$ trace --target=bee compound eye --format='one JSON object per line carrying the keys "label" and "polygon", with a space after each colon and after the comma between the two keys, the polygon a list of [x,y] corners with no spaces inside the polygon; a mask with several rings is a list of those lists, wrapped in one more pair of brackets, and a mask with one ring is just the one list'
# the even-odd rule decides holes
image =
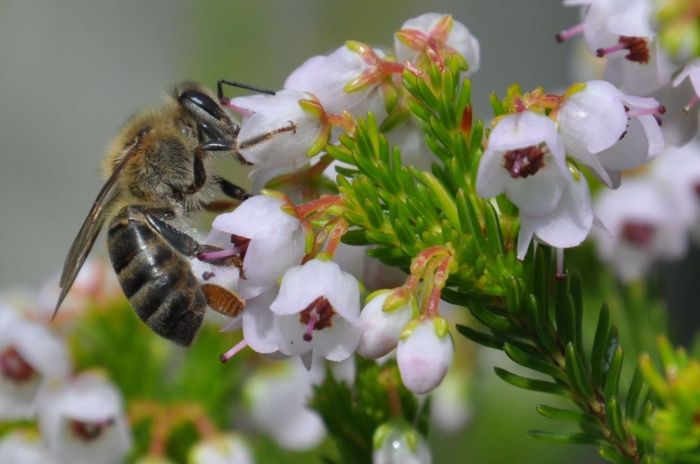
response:
{"label": "bee compound eye", "polygon": [[218,104],[211,98],[203,92],[196,90],[187,90],[178,96],[178,100],[182,106],[195,116],[201,115],[202,110],[208,115],[220,121],[227,119],[226,115]]}

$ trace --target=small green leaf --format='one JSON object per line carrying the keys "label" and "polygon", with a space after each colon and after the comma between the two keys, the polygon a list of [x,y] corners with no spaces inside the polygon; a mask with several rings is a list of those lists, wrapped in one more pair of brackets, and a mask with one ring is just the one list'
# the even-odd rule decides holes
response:
{"label": "small green leaf", "polygon": [[638,366],[635,371],[627,393],[627,398],[625,408],[625,417],[629,419],[636,416],[638,402],[644,386],[644,378]]}
{"label": "small green leaf", "polygon": [[515,324],[505,317],[498,315],[492,311],[477,303],[473,303],[468,306],[469,309],[478,320],[488,327],[497,332],[504,333],[513,333],[520,332],[520,330]]}
{"label": "small green leaf", "polygon": [[603,374],[605,359],[605,344],[609,337],[610,323],[610,317],[609,310],[606,304],[604,304],[600,311],[592,350],[591,363],[591,369],[593,382],[596,387],[599,387],[603,385]]}
{"label": "small green leaf", "polygon": [[618,392],[620,378],[622,369],[623,357],[623,347],[617,346],[614,352],[611,364],[605,380],[605,385],[604,389],[606,398],[608,398],[616,396]]}
{"label": "small green leaf", "polygon": [[496,349],[503,349],[503,340],[492,335],[483,333],[465,325],[457,324],[456,327],[459,333],[468,339],[474,342],[484,346]]}
{"label": "small green leaf", "polygon": [[494,371],[501,379],[514,386],[525,389],[535,391],[557,395],[569,398],[571,397],[571,392],[564,386],[557,383],[524,377],[510,372],[504,369],[495,366]]}
{"label": "small green leaf", "polygon": [[625,457],[618,451],[613,448],[607,446],[599,447],[599,452],[600,456],[610,462],[617,464],[629,464],[630,461]]}
{"label": "small green leaf", "polygon": [[542,373],[559,380],[564,381],[565,377],[560,369],[542,359],[529,354],[517,347],[509,343],[505,343],[503,349],[507,356],[517,363],[521,365]]}
{"label": "small green leaf", "polygon": [[569,421],[573,421],[579,423],[585,423],[592,424],[598,427],[599,425],[594,418],[578,410],[563,409],[549,406],[547,405],[538,405],[535,410],[543,416],[551,419]]}
{"label": "small green leaf", "polygon": [[618,441],[623,443],[627,441],[627,435],[624,426],[622,412],[619,402],[616,396],[611,396],[606,402],[606,416],[611,430]]}
{"label": "small green leaf", "polygon": [[452,196],[438,180],[431,173],[423,172],[422,179],[426,186],[430,188],[440,206],[442,211],[453,226],[459,230],[460,228],[459,216],[457,212],[457,207]]}
{"label": "small green leaf", "polygon": [[599,438],[594,437],[578,432],[569,433],[563,432],[559,433],[533,430],[527,432],[531,437],[541,441],[552,443],[565,444],[594,444],[599,442]]}
{"label": "small green leaf", "polygon": [[565,351],[566,373],[573,387],[585,397],[590,398],[593,396],[593,390],[590,384],[582,362],[573,343],[569,342],[566,346]]}
{"label": "small green leaf", "polygon": [[368,239],[364,230],[362,229],[355,229],[346,231],[341,238],[341,241],[346,244],[356,246],[370,245],[372,242]]}

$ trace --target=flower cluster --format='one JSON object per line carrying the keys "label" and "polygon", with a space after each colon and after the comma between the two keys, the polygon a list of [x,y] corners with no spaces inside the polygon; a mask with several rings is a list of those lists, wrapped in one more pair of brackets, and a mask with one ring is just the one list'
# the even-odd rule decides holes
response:
{"label": "flower cluster", "polygon": [[[98,459],[102,462],[121,462],[132,445],[120,392],[105,377],[95,372],[73,373],[65,339],[48,326],[48,313],[42,311],[39,303],[26,301],[24,305],[4,304],[0,309],[0,419],[6,421],[17,420],[34,421],[38,424],[39,437],[28,431],[17,431],[0,442],[0,462],[12,462],[90,463]],[[76,307],[85,307],[76,293],[72,301]],[[93,262],[86,269],[93,272],[99,265]],[[84,272],[79,279],[85,283],[90,279]]]}
{"label": "flower cluster", "polygon": [[[360,248],[343,257],[346,247],[338,242],[347,228],[341,196],[318,196],[308,190],[312,176],[326,171],[330,161],[324,150],[328,145],[337,143],[341,133],[353,134],[356,119],[370,112],[386,127],[387,137],[396,140],[404,163],[427,168],[433,155],[425,143],[419,121],[408,111],[406,91],[400,78],[405,69],[420,74],[423,67],[458,60],[465,69],[463,76],[468,76],[479,68],[479,44],[466,27],[447,15],[431,13],[407,21],[396,34],[393,53],[352,40],[329,54],[310,58],[287,76],[283,89],[272,95],[243,96],[226,101],[230,108],[242,115],[239,155],[254,166],[254,185],[261,185],[260,178],[267,179],[289,197],[267,192],[244,201],[235,211],[216,217],[206,243],[222,247],[222,251],[204,254],[194,259],[194,267],[208,266],[201,274],[202,280],[215,279],[231,270],[215,266],[223,256],[235,256],[241,262],[236,292],[247,301],[242,314],[227,325],[226,329],[242,328],[244,339],[221,357],[226,361],[245,346],[270,356],[299,357],[309,369],[316,358],[340,363],[356,352],[372,360],[387,355],[397,347],[397,359],[405,384],[415,392],[426,393],[438,386],[451,362],[453,347],[447,324],[438,314],[439,289],[433,284],[446,278],[448,261],[441,253],[437,262],[431,253],[416,259],[424,265],[433,260],[429,270],[420,269],[411,275],[405,285],[371,294],[361,310],[359,277],[367,287],[382,288],[401,283],[366,279],[373,265]],[[420,292],[429,294],[435,292],[420,309],[413,298]],[[296,207],[289,198],[307,200],[305,204]]]}

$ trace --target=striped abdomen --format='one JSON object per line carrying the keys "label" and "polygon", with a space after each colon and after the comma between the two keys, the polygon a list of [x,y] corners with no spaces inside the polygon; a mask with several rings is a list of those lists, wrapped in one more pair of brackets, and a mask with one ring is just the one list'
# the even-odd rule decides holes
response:
{"label": "striped abdomen", "polygon": [[109,227],[107,241],[110,258],[123,291],[141,319],[156,333],[181,345],[189,345],[201,324],[207,307],[207,302],[198,282],[192,272],[188,260],[173,247],[151,227],[140,207],[127,206],[114,218]]}

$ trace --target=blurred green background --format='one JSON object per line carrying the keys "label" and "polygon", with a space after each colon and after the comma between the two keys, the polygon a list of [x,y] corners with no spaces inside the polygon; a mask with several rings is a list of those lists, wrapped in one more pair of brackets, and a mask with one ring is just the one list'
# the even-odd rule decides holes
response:
{"label": "blurred green background", "polygon": [[[454,1],[386,0],[320,1],[221,0],[185,1],[39,1],[1,0],[0,5],[0,109],[0,135],[3,165],[0,169],[0,215],[3,219],[0,274],[2,286],[35,285],[59,270],[71,241],[100,186],[99,167],[104,148],[127,116],[143,106],[158,104],[167,89],[183,79],[194,79],[211,86],[224,77],[274,89],[280,88],[287,74],[312,55],[330,52],[350,38],[378,46],[392,46],[392,34],[406,19],[430,11],[450,13],[468,27],[481,42],[482,64],[472,87],[478,116],[488,118],[488,95],[517,81],[526,89],[540,84],[549,89],[560,89],[568,83],[567,68],[572,45],[555,43],[553,34],[576,21],[576,11],[551,0]],[[526,430],[536,428],[552,429],[561,425],[547,422],[536,414],[533,407],[544,399],[532,393],[518,392],[495,377],[491,366],[505,363],[501,355],[483,355],[475,376],[474,397],[475,410],[472,425],[459,436],[431,436],[436,463],[583,463],[598,462],[591,449],[538,443],[526,436]],[[99,240],[95,251],[104,253],[103,240]]]}

